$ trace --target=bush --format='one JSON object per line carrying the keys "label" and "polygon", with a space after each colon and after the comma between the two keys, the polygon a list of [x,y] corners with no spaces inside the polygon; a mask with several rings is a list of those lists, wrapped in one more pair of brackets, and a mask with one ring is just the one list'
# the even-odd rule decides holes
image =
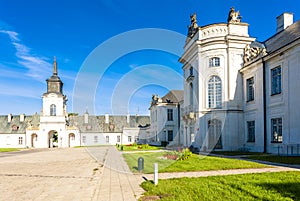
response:
{"label": "bush", "polygon": [[186,160],[190,158],[192,154],[192,152],[187,148],[183,149],[180,153],[179,151],[179,155],[177,159],[178,160],[182,160],[180,161],[185,160]]}

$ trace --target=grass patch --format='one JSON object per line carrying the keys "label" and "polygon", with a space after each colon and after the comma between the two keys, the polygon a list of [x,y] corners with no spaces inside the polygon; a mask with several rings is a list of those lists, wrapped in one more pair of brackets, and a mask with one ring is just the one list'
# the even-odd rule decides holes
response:
{"label": "grass patch", "polygon": [[132,145],[120,145],[116,147],[118,148],[116,149],[121,150],[121,146],[123,147],[123,151],[141,151],[154,150],[158,150],[162,149],[162,147],[152,146],[147,144],[139,145],[134,144]]}
{"label": "grass patch", "polygon": [[246,155],[265,155],[265,153],[257,152],[251,152],[235,151],[214,151],[210,153],[216,154],[230,156]]}
{"label": "grass patch", "polygon": [[144,173],[153,173],[153,169],[154,163],[158,163],[159,167],[159,172],[177,172],[192,171],[215,170],[237,169],[252,168],[258,168],[269,167],[269,166],[253,162],[235,159],[222,158],[218,157],[208,156],[203,156],[195,154],[192,154],[190,158],[182,161],[168,160],[162,156],[167,152],[157,152],[155,153],[132,153],[123,155],[128,165],[132,172],[137,172],[137,166],[138,166],[137,162],[139,157],[144,157]]}
{"label": "grass patch", "polygon": [[0,152],[9,152],[18,151],[21,149],[17,148],[0,148]]}
{"label": "grass patch", "polygon": [[182,201],[207,200],[283,200],[300,200],[300,172],[279,172],[275,173],[246,174],[240,175],[217,176],[193,178],[179,178],[175,179],[159,180],[157,187],[150,181],[143,182],[141,185],[147,192],[143,195],[146,195],[139,200],[146,200],[147,196],[159,196],[162,201],[169,201],[173,200]]}
{"label": "grass patch", "polygon": [[246,158],[257,160],[273,162],[279,163],[288,164],[300,165],[300,156],[285,156],[269,155],[263,155],[261,156],[249,156]]}

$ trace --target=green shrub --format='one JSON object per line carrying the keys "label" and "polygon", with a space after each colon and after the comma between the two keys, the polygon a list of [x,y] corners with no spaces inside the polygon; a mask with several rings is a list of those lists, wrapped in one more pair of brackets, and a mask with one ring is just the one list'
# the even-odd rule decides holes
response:
{"label": "green shrub", "polygon": [[179,156],[178,156],[177,160],[181,160],[180,161],[189,159],[191,157],[192,153],[188,148],[186,148],[184,149],[179,152]]}

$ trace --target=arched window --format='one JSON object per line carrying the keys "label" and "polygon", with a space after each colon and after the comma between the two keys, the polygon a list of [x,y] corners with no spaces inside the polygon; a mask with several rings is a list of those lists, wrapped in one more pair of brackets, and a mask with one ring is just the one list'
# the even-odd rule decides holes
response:
{"label": "arched window", "polygon": [[221,121],[216,119],[213,119],[208,121],[208,147],[211,149],[222,149],[222,134],[221,136],[222,128],[222,123]]}
{"label": "arched window", "polygon": [[193,83],[190,83],[190,95],[189,93],[190,98],[189,96],[190,101],[190,105],[193,105],[193,98],[194,94]]}
{"label": "arched window", "polygon": [[57,105],[54,104],[50,105],[50,116],[56,116],[56,106]]}
{"label": "arched window", "polygon": [[221,79],[217,76],[213,76],[209,79],[208,84],[208,108],[221,108],[222,106],[222,86]]}
{"label": "arched window", "polygon": [[220,66],[220,58],[218,57],[213,57],[209,59],[209,67],[216,67]]}

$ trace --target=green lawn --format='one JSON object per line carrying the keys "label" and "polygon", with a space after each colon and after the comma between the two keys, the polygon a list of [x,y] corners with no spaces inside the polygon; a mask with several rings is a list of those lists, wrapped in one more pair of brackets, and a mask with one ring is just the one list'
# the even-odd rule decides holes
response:
{"label": "green lawn", "polygon": [[203,156],[194,154],[187,160],[182,161],[168,160],[163,157],[164,152],[158,152],[154,153],[132,153],[123,155],[128,165],[133,172],[137,172],[138,161],[139,156],[144,158],[144,173],[152,173],[154,168],[153,169],[154,163],[158,163],[159,168],[159,172],[176,172],[191,171],[214,170],[236,169],[247,168],[257,168],[270,167],[265,165],[253,162],[235,159],[222,158],[218,157],[208,156]]}
{"label": "green lawn", "polygon": [[121,150],[121,146],[123,146],[123,151],[142,151],[155,150],[159,150],[163,148],[161,147],[153,146],[149,145],[145,146],[146,145],[130,145],[132,146],[124,145],[119,145],[119,148],[117,145],[117,149],[120,150]]}
{"label": "green lawn", "polygon": [[216,200],[271,200],[269,201],[278,200],[300,200],[300,172],[282,172],[278,173],[271,173],[249,174],[239,175],[217,176],[194,178],[179,178],[175,179],[159,180],[157,187],[150,181],[143,182],[142,187],[147,191],[140,200],[147,200],[147,196],[159,196],[161,201],[181,201]]}
{"label": "green lawn", "polygon": [[234,151],[214,151],[210,153],[216,154],[230,156],[246,155],[265,155],[265,153],[257,152],[250,152]]}
{"label": "green lawn", "polygon": [[0,152],[8,152],[19,151],[19,148],[0,148]]}
{"label": "green lawn", "polygon": [[284,156],[268,155],[262,155],[260,156],[247,156],[247,158],[257,160],[267,161],[272,162],[288,164],[300,165],[300,156]]}

